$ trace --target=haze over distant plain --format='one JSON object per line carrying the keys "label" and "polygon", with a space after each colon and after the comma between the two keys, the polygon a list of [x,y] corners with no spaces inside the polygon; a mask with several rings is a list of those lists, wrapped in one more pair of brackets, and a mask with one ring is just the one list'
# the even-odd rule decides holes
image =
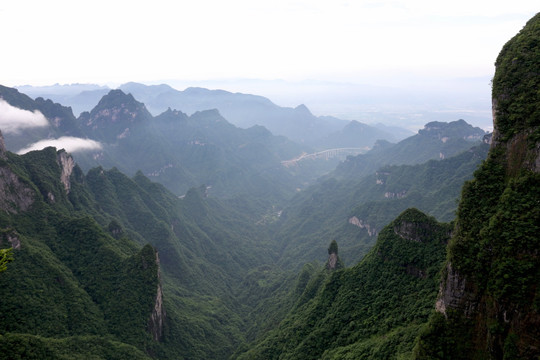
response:
{"label": "haze over distant plain", "polygon": [[[131,80],[148,84],[168,83],[180,90],[188,86],[201,86],[264,95],[283,106],[294,106],[304,102],[316,115],[333,115],[367,121],[371,112],[374,122],[390,117],[407,113],[405,121],[411,123],[420,105],[426,105],[419,121],[440,119],[425,119],[427,113],[455,116],[471,114],[479,126],[488,127],[490,119],[490,80],[494,71],[493,63],[502,46],[539,10],[537,1],[524,0],[506,1],[470,1],[437,2],[421,0],[357,1],[284,1],[209,0],[189,1],[107,1],[79,2],[63,0],[39,1],[4,1],[0,6],[0,30],[3,35],[4,54],[0,59],[0,82],[7,86],[94,83],[113,87]],[[404,89],[410,97],[400,101]],[[376,114],[382,110],[386,115],[381,117]]]}

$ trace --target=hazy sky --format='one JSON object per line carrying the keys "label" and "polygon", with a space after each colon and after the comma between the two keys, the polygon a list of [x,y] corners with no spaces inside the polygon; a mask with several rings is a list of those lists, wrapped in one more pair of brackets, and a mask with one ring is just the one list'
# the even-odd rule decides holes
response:
{"label": "hazy sky", "polygon": [[503,44],[519,31],[539,9],[538,0],[486,1],[464,0],[442,1],[424,0],[366,1],[316,0],[234,0],[146,1],[101,0],[87,1],[61,0],[5,0],[0,3],[0,29],[3,51],[0,57],[0,84],[11,86],[27,84],[80,83],[118,84],[129,81],[152,83],[170,79],[189,81],[216,79],[280,79],[288,81],[316,80],[361,83],[391,83],[400,79],[413,79],[417,76],[448,77],[491,76],[495,59]]}

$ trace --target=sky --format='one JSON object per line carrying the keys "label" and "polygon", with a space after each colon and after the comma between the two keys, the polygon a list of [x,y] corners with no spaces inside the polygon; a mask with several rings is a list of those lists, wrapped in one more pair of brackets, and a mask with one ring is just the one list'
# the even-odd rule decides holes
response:
{"label": "sky", "polygon": [[85,83],[112,84],[130,81],[154,82],[166,79],[186,80],[237,79],[253,79],[297,81],[303,80],[369,82],[378,77],[382,83],[389,83],[394,76],[454,76],[461,77],[490,75],[493,71],[493,63],[503,44],[519,31],[540,8],[536,0],[491,1],[457,0],[449,2],[422,0],[347,1],[343,0],[227,0],[168,1],[112,0],[79,1],[67,0],[5,0],[0,5],[0,25],[4,54],[0,60],[1,83],[5,85],[49,85],[55,83]]}
{"label": "sky", "polygon": [[[493,76],[495,59],[504,43],[514,36],[539,9],[537,0],[488,1],[466,0],[441,1],[425,0],[270,0],[182,0],[178,1],[104,0],[85,1],[63,0],[5,0],[0,3],[0,29],[3,54],[0,58],[0,84],[8,86],[92,83],[114,87],[129,81],[151,84],[168,83],[179,88],[201,84],[233,91],[248,92],[274,97],[288,106],[302,101],[302,91],[309,92],[312,85],[325,87],[326,93],[335,92],[337,83],[344,92],[349,92],[342,85],[370,84],[435,91],[433,87],[450,86],[457,79],[479,79],[479,90],[487,105],[490,91],[489,79]],[[331,106],[340,105],[335,102],[318,110],[334,114],[340,112]],[[279,94],[296,93],[294,100],[279,99]],[[312,99],[310,108],[317,106],[317,101]],[[267,82],[266,88],[254,80]]]}

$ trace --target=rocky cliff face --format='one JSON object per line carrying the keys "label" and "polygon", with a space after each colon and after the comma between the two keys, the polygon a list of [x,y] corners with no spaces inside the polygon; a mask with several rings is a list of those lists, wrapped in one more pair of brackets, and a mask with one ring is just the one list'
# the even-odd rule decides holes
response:
{"label": "rocky cliff face", "polygon": [[443,318],[434,315],[428,332],[421,337],[416,353],[417,358],[432,358],[436,353],[444,354],[443,358],[472,358],[484,359],[537,358],[540,354],[540,252],[540,158],[540,96],[537,90],[540,86],[540,55],[538,51],[540,40],[540,13],[530,20],[520,33],[505,45],[496,62],[496,72],[493,82],[493,104],[494,130],[489,156],[472,181],[465,184],[456,222],[455,234],[450,242],[448,260],[444,271],[436,308]]}
{"label": "rocky cliff face", "polygon": [[64,151],[60,151],[57,156],[57,160],[61,168],[61,175],[60,180],[64,187],[66,194],[70,194],[69,193],[71,187],[70,178],[72,173],[75,166],[75,163],[73,159],[69,154]]}
{"label": "rocky cliff face", "polygon": [[[19,212],[28,210],[34,201],[35,193],[31,187],[20,179],[6,163],[0,163],[0,210],[10,213],[15,214]],[[6,150],[2,134],[0,131],[0,159],[5,161],[7,158]]]}
{"label": "rocky cliff face", "polygon": [[148,329],[154,341],[161,341],[163,337],[164,323],[166,318],[166,314],[165,309],[163,305],[163,291],[161,283],[161,278],[159,270],[160,261],[158,252],[156,251],[155,259],[158,266],[158,283],[155,302],[150,318],[148,322]]}
{"label": "rocky cliff face", "polygon": [[343,268],[344,266],[341,260],[338,255],[338,250],[337,241],[333,240],[330,245],[328,251],[329,256],[326,264],[326,268],[329,270],[335,270]]}

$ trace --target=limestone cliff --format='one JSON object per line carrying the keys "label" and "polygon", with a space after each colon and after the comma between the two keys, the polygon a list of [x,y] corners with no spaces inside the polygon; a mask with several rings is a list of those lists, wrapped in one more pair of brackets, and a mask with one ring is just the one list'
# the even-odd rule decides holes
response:
{"label": "limestone cliff", "polygon": [[64,151],[59,151],[57,156],[57,160],[61,168],[61,175],[60,180],[63,185],[67,195],[69,192],[71,187],[70,178],[72,173],[75,166],[75,163],[73,159],[69,154]]}
{"label": "limestone cliff", "polygon": [[4,138],[2,133],[0,130],[0,159],[5,160],[7,159],[6,152],[7,151],[6,148]]}
{"label": "limestone cliff", "polygon": [[165,309],[163,305],[163,291],[161,283],[161,277],[159,269],[160,262],[158,253],[156,250],[155,256],[156,256],[155,260],[158,267],[158,283],[155,302],[150,318],[148,322],[148,330],[152,336],[153,341],[161,341],[163,337],[164,324],[166,317],[166,313]]}
{"label": "limestone cliff", "polygon": [[5,161],[7,158],[6,150],[2,134],[0,131],[0,210],[10,213],[15,214],[19,212],[28,210],[34,202],[36,194],[30,185],[21,180],[18,176]]}
{"label": "limestone cliff", "polygon": [[520,32],[504,46],[496,62],[496,73],[493,80],[493,109],[494,131],[488,159],[475,174],[475,178],[464,185],[453,237],[449,245],[448,256],[436,305],[437,314],[433,316],[426,332],[419,339],[415,354],[418,359],[434,358],[511,359],[537,359],[540,355],[540,163],[540,71],[540,14],[536,14]]}
{"label": "limestone cliff", "polygon": [[328,252],[329,256],[326,264],[326,268],[329,270],[335,270],[343,268],[344,266],[341,260],[338,255],[338,248],[337,241],[333,240],[330,245],[328,249]]}

